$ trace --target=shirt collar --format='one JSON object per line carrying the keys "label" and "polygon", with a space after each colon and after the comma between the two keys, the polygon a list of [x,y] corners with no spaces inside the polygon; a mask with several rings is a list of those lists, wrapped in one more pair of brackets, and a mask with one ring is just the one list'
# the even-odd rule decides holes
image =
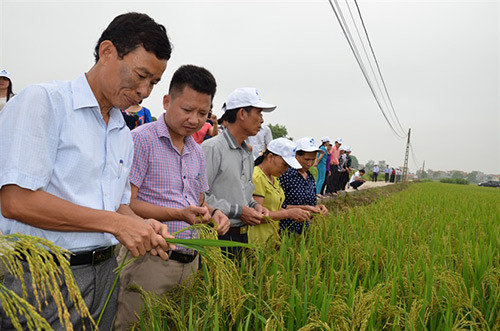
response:
{"label": "shirt collar", "polygon": [[[76,110],[84,108],[95,108],[100,109],[98,102],[92,90],[91,89],[85,74],[81,74],[81,75],[71,82],[73,109]],[[124,120],[120,110],[116,107],[110,108],[109,116],[108,129],[118,128],[123,128],[126,124]]]}
{"label": "shirt collar", "polygon": [[[156,130],[158,138],[166,138],[170,143],[173,149],[173,145],[171,139],[170,133],[166,124],[165,119],[165,113],[163,113],[158,120],[154,122],[155,127],[156,125]],[[186,154],[192,151],[197,144],[192,136],[189,136],[184,138],[184,144],[183,153],[181,154]]]}
{"label": "shirt collar", "polygon": [[288,175],[293,176],[299,177],[305,180],[309,179],[310,176],[312,176],[311,172],[308,169],[307,174],[307,178],[305,179],[304,178],[300,173],[299,170],[292,167],[289,167],[285,173],[288,173]]}
{"label": "shirt collar", "polygon": [[71,81],[71,87],[73,95],[73,109],[75,110],[83,108],[100,107],[92,91],[88,82],[85,74],[82,74],[75,79],[76,80]]}
{"label": "shirt collar", "polygon": [[[232,149],[237,149],[240,147],[237,143],[235,139],[230,132],[229,129],[227,129],[223,131],[223,135],[224,137],[228,143],[229,147]],[[250,152],[248,146],[244,140],[241,146],[241,147],[241,148],[248,152]]]}

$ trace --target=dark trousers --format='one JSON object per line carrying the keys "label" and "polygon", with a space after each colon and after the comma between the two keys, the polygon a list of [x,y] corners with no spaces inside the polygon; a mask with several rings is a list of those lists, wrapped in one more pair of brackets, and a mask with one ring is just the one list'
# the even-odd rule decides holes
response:
{"label": "dark trousers", "polygon": [[[117,266],[116,258],[114,257],[93,266],[89,264],[70,267],[76,283],[89,310],[96,323],[103,307],[116,275],[113,271]],[[64,301],[68,309],[70,314],[69,318],[74,330],[82,330],[84,324],[87,330],[93,330],[88,320],[83,321],[77,313],[75,306],[71,303],[68,289],[65,283],[59,287]],[[41,316],[46,319],[54,330],[67,330],[59,321],[57,305],[49,292],[46,299],[48,305],[44,304],[44,299],[41,300],[42,307]],[[111,329],[116,310],[118,293],[120,287],[118,283],[114,290],[99,326],[99,330],[109,330]],[[24,275],[23,275],[28,295],[27,301],[36,307],[38,307],[32,287],[32,279],[27,262],[21,262],[23,267]],[[5,286],[22,297],[22,286],[20,281],[8,272],[5,275],[4,286]],[[0,327],[1,330],[15,330],[10,320],[6,318],[5,314],[2,310],[2,319]],[[28,330],[26,320],[24,316],[18,316],[23,330]]]}
{"label": "dark trousers", "polygon": [[327,184],[329,168],[327,167],[325,167],[325,179],[322,186],[320,193],[323,194],[327,193],[325,191]]}
{"label": "dark trousers", "polygon": [[345,190],[345,188],[349,179],[349,173],[346,171],[339,173],[339,182],[338,186],[337,191],[344,190]]}
{"label": "dark trousers", "polygon": [[[221,247],[222,252],[228,257],[234,261],[236,261],[240,260],[242,255],[243,251],[242,247]],[[221,240],[233,241],[243,243],[248,243],[248,237],[247,233],[243,234],[230,233],[230,231],[228,231],[228,233],[218,237]]]}
{"label": "dark trousers", "polygon": [[378,178],[378,172],[373,172],[372,176],[372,180],[373,182],[377,182]]}
{"label": "dark trousers", "polygon": [[391,174],[390,177],[390,182],[393,183],[394,183],[395,179],[395,175]]}
{"label": "dark trousers", "polygon": [[385,173],[385,182],[388,182],[389,180],[389,173]]}
{"label": "dark trousers", "polygon": [[357,188],[361,186],[361,184],[362,186],[364,182],[357,180],[355,181],[350,183],[350,185],[352,188],[357,190]]}
{"label": "dark trousers", "polygon": [[328,175],[327,182],[326,193],[332,193],[337,191],[338,184],[339,178],[338,166],[336,165],[330,165],[330,171],[331,173],[329,177]]}

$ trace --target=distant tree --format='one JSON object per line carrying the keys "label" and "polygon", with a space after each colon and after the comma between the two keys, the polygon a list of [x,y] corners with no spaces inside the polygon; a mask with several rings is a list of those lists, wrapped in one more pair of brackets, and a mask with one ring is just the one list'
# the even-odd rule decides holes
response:
{"label": "distant tree", "polygon": [[367,172],[371,172],[375,163],[373,160],[369,160],[365,165],[364,168]]}
{"label": "distant tree", "polygon": [[351,162],[351,167],[354,169],[360,169],[359,167],[360,165],[358,160],[355,156],[351,154],[352,164]]}
{"label": "distant tree", "polygon": [[452,174],[451,178],[456,179],[462,179],[464,178],[463,174],[459,171],[454,171]]}
{"label": "distant tree", "polygon": [[379,168],[382,170],[386,168],[386,161],[384,160],[382,160],[378,162]]}
{"label": "distant tree", "polygon": [[474,183],[478,183],[479,182],[477,178],[478,176],[478,171],[473,171],[469,173],[466,177],[466,179],[470,182]]}
{"label": "distant tree", "polygon": [[293,138],[287,136],[288,134],[287,128],[283,125],[278,124],[272,125],[274,124],[270,124],[268,125],[272,133],[273,139],[276,139],[282,137],[289,138],[287,139],[293,140]]}

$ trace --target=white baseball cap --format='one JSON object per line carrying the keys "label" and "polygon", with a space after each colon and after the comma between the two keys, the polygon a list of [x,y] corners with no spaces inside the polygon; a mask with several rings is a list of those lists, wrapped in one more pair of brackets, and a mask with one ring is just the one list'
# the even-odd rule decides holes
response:
{"label": "white baseball cap", "polygon": [[315,139],[312,137],[305,137],[296,141],[297,149],[297,151],[312,152],[319,152],[323,154],[325,152],[324,151],[318,148]]}
{"label": "white baseball cap", "polygon": [[326,136],[322,138],[321,141],[322,143],[326,142],[331,143],[331,139],[327,136]]}
{"label": "white baseball cap", "polygon": [[352,150],[351,146],[345,146],[345,151],[347,152],[351,152]]}
{"label": "white baseball cap", "polygon": [[12,81],[12,80],[9,73],[4,69],[0,70],[0,77],[5,77]]}
{"label": "white baseball cap", "polygon": [[297,146],[295,143],[288,139],[284,138],[278,138],[271,141],[267,146],[267,150],[277,155],[281,156],[288,165],[296,169],[298,169],[302,167],[295,157]]}
{"label": "white baseball cap", "polygon": [[263,102],[260,96],[255,88],[238,88],[230,94],[222,108],[223,111],[251,106],[257,108],[261,108],[265,112],[270,112],[274,110],[277,106]]}
{"label": "white baseball cap", "polygon": [[338,138],[334,141],[340,144],[344,143],[342,142],[342,138]]}

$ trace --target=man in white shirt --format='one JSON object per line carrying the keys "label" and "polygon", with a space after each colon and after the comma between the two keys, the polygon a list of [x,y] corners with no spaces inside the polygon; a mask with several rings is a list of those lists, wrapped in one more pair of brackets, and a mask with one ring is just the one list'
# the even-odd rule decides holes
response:
{"label": "man in white shirt", "polygon": [[[150,94],[154,85],[159,82],[171,53],[171,46],[164,28],[144,13],[128,13],[116,17],[102,34],[95,48],[95,64],[88,72],[69,82],[30,85],[9,102],[0,113],[0,193],[1,202],[0,229],[4,234],[19,233],[44,238],[73,253],[69,261],[71,271],[93,318],[96,322],[115,278],[114,270],[117,266],[113,248],[119,242],[129,249],[133,256],[152,254],[168,260],[167,226],[153,219],[143,220],[129,208],[131,192],[128,178],[133,156],[132,138],[120,111],[140,102]],[[55,330],[93,328],[87,319],[83,320],[71,300],[70,291],[63,283],[60,289],[69,312],[69,322],[58,319],[61,314],[52,296],[41,298],[40,314]],[[33,290],[30,271],[26,257],[19,256],[24,270],[24,285],[10,273],[6,273],[4,285],[19,295],[27,294],[26,300],[37,308],[40,300]],[[115,313],[118,291],[114,290],[101,320],[99,329],[110,330]],[[0,326],[3,331],[15,329],[10,320],[4,317]],[[27,329],[26,318],[20,317],[21,329]]]}
{"label": "man in white shirt", "polygon": [[378,178],[379,170],[379,166],[376,164],[375,164],[372,170],[373,172],[372,176],[372,180],[373,182],[377,182]]}
{"label": "man in white shirt", "polygon": [[273,139],[271,130],[268,126],[263,124],[260,129],[258,133],[254,136],[249,136],[246,141],[252,148],[252,152],[254,160],[259,156],[261,152],[265,151],[268,144]]}
{"label": "man in white shirt", "polygon": [[365,170],[363,169],[360,170],[355,172],[355,174],[351,176],[350,183],[350,185],[353,189],[358,190],[358,186],[359,187],[364,184],[366,180],[361,177],[365,174]]}

